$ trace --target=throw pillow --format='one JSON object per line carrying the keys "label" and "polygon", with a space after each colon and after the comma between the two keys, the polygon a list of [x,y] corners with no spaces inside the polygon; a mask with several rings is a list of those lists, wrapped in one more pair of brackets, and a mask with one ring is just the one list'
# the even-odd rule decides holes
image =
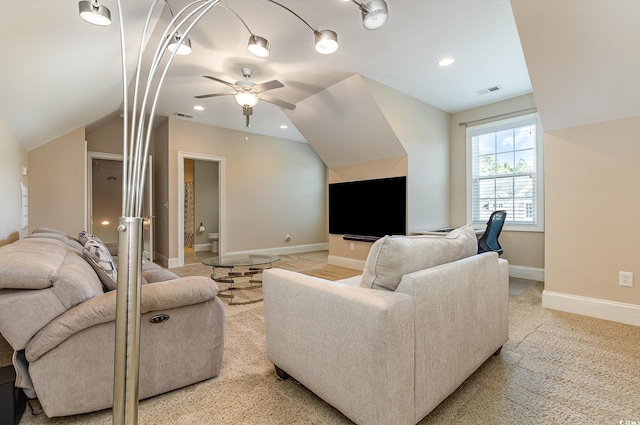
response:
{"label": "throw pillow", "polygon": [[84,246],[83,251],[84,256],[96,272],[106,290],[114,290],[117,286],[117,269],[115,261],[109,252],[108,248],[97,238],[88,238]]}
{"label": "throw pillow", "polygon": [[366,262],[360,286],[365,287],[395,291],[403,275],[438,265],[454,261],[477,254],[477,239],[472,226],[468,225],[450,232],[447,236],[386,236],[380,239],[373,244]]}

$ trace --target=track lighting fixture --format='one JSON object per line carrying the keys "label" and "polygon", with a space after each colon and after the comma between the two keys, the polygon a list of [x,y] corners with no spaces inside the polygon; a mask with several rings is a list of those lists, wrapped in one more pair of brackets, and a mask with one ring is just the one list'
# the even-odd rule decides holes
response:
{"label": "track lighting fixture", "polygon": [[360,8],[362,16],[362,22],[365,29],[372,30],[378,29],[385,25],[388,19],[389,15],[387,4],[384,0],[371,0],[368,2],[363,4],[355,0],[344,0],[347,1],[351,1],[356,4]]}
{"label": "track lighting fixture", "polygon": [[315,36],[315,48],[318,53],[325,54],[330,54],[335,52],[338,47],[338,42],[337,35],[334,31],[326,29],[324,30],[318,30],[313,27],[305,20],[292,10],[274,0],[266,0],[283,8],[295,16],[310,28],[313,32]]}
{"label": "track lighting fixture", "polygon": [[189,38],[185,38],[181,43],[182,36],[177,32],[173,33],[175,34],[168,36],[171,40],[167,47],[167,48],[171,53],[177,49],[176,55],[186,55],[190,54],[192,50],[191,47],[191,43]]}
{"label": "track lighting fixture", "polygon": [[102,5],[96,0],[84,0],[79,2],[79,14],[82,19],[92,24],[100,26],[107,26],[111,24],[111,16],[110,11],[107,7]]}
{"label": "track lighting fixture", "polygon": [[265,57],[269,56],[271,46],[267,39],[263,37],[255,35],[250,29],[246,23],[236,12],[224,5],[220,4],[218,6],[227,10],[236,16],[245,27],[250,35],[248,45],[247,47],[249,51],[256,56],[261,57]]}

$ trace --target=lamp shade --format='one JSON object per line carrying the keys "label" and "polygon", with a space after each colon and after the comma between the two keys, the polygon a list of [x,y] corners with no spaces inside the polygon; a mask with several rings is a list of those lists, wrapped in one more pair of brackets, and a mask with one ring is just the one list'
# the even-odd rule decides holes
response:
{"label": "lamp shade", "polygon": [[269,56],[270,50],[270,44],[267,39],[256,35],[251,35],[249,39],[248,46],[248,50],[256,56],[261,57],[265,57]]}
{"label": "lamp shade", "polygon": [[363,24],[364,28],[370,30],[378,29],[385,25],[389,16],[387,5],[384,0],[372,0],[367,3],[361,9]]}
{"label": "lamp shade", "polygon": [[79,14],[82,19],[92,24],[100,26],[107,26],[111,24],[111,19],[110,10],[106,7],[99,4],[97,0],[84,0],[79,2]]}
{"label": "lamp shade", "polygon": [[326,30],[316,31],[315,34],[315,48],[318,53],[325,54],[330,54],[335,52],[338,48],[338,42],[337,35],[334,31],[325,29]]}
{"label": "lamp shade", "polygon": [[237,104],[242,107],[253,107],[258,103],[259,99],[256,94],[246,91],[235,95],[234,98]]}
{"label": "lamp shade", "polygon": [[168,38],[172,39],[171,40],[167,48],[171,53],[177,49],[176,55],[188,55],[192,52],[190,39],[187,37],[180,43],[182,36],[177,32]]}

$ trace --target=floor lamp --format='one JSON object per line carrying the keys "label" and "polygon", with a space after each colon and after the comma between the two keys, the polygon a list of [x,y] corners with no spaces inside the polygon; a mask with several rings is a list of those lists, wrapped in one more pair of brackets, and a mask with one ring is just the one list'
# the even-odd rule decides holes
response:
{"label": "floor lamp", "polygon": [[[117,5],[120,28],[124,112],[123,151],[123,179],[122,212],[118,225],[118,262],[114,378],[113,424],[136,425],[138,420],[138,379],[139,371],[142,232],[143,219],[141,215],[148,154],[158,96],[169,67],[191,30],[209,10],[221,0],[201,0],[190,3],[171,19],[165,30],[155,51],[149,70],[143,76],[141,67],[143,51],[142,46],[149,28],[153,12],[157,6],[166,4],[164,0],[155,0],[149,8],[142,35],[135,74],[133,103],[130,108],[127,80],[125,38],[121,1],[117,0]],[[80,15],[86,20],[97,25],[107,25],[111,23],[110,12],[96,0],[79,2]],[[168,58],[165,63],[160,64],[166,51]],[[166,50],[171,43],[177,43],[174,49]],[[174,36],[180,31],[181,37]]]}
{"label": "floor lamp", "polygon": [[[149,70],[143,74],[141,69],[144,44],[154,10],[158,5],[170,7],[165,0],[154,0],[149,9],[141,37],[135,73],[133,100],[130,106],[127,84],[125,37],[121,0],[117,0],[121,48],[124,114],[122,215],[118,224],[118,259],[114,377],[113,423],[119,425],[136,425],[138,421],[138,390],[140,331],[140,312],[142,245],[142,208],[148,153],[158,98],[167,72],[175,56],[181,54],[181,46],[190,47],[188,35],[192,29],[220,0],[194,0],[174,15],[169,7],[172,19],[164,30],[153,56]],[[385,24],[389,13],[384,0],[373,0],[365,4],[351,0],[360,7],[364,28],[376,29]],[[79,13],[83,19],[93,24],[102,26],[111,25],[111,15],[109,9],[101,5],[98,0],[81,0],[79,4]],[[312,30],[316,39],[315,47],[318,52],[326,54],[334,52],[338,46],[336,33],[330,30],[317,30],[292,10],[274,0],[266,0],[285,9],[297,17]],[[251,33],[250,47],[261,39]],[[377,21],[376,25],[367,22]],[[167,58],[162,64],[165,54]]]}

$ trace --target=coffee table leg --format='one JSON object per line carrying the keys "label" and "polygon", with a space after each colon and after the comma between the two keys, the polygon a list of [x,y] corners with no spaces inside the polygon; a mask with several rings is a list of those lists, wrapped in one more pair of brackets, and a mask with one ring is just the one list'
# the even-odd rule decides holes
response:
{"label": "coffee table leg", "polygon": [[[267,268],[271,268],[271,264],[269,267],[261,268],[251,268],[246,272],[234,272],[233,267],[224,267],[229,270],[226,276],[218,276],[216,273],[216,267],[212,266],[213,270],[211,277],[215,282],[226,283],[230,285],[226,288],[218,291],[218,296],[222,298],[229,298],[229,305],[238,305],[254,303],[262,301],[264,298],[253,299],[248,301],[234,302],[235,291],[247,290],[252,289],[257,289],[262,287],[262,280],[254,280],[253,276],[260,273]],[[249,285],[245,286],[234,286],[238,277],[249,278]],[[256,285],[253,283],[259,283]]]}

